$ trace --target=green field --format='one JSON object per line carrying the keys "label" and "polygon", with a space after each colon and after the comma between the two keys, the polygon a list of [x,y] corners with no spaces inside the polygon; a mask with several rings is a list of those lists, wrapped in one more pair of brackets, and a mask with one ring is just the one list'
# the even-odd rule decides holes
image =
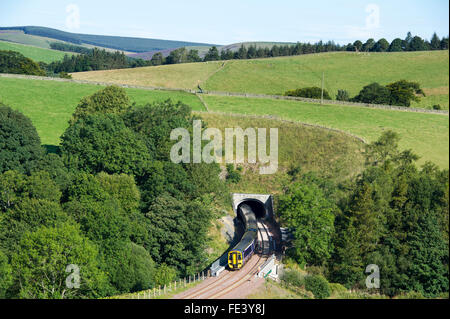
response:
{"label": "green field", "polygon": [[281,118],[338,129],[351,133],[363,138],[368,142],[376,140],[383,131],[390,130],[398,132],[401,138],[400,149],[411,149],[421,157],[418,163],[423,163],[428,160],[433,162],[444,168],[449,168],[449,116],[443,115],[398,111],[372,108],[334,105],[320,105],[294,101],[233,97],[209,96],[202,96],[211,111],[263,115],[274,115]]}
{"label": "green field", "polygon": [[325,53],[265,59],[239,60],[230,60],[222,67],[223,62],[195,63],[159,66],[122,70],[99,71],[78,73],[72,74],[75,79],[102,81],[127,84],[182,88],[195,88],[200,81],[204,89],[215,91],[267,94],[282,94],[288,90],[310,86],[321,86],[322,73],[325,77],[324,86],[334,99],[339,89],[346,89],[352,97],[356,95],[364,86],[373,82],[384,84],[403,79],[418,82],[428,95],[418,103],[414,103],[412,107],[430,108],[435,104],[440,104],[443,109],[448,109],[449,101],[449,59],[448,50],[441,51],[406,52],[390,53],[363,53],[343,52]]}
{"label": "green field", "polygon": [[0,40],[10,41],[21,44],[29,45],[37,47],[49,49],[50,47],[49,43],[57,40],[49,38],[27,34],[22,31],[16,30],[5,30],[0,32]]}
{"label": "green field", "polygon": [[[285,91],[301,87],[316,86],[320,87],[323,73],[325,80],[324,86],[334,99],[339,89],[347,90],[351,97],[355,95],[366,85],[373,82],[377,82],[384,85],[402,79],[419,82],[424,89],[434,89],[433,95],[439,95],[437,100],[444,108],[448,109],[449,65],[449,56],[447,51],[404,52],[394,53],[351,53],[345,52],[316,54],[268,59],[246,60],[237,60],[229,61],[221,71],[216,73],[207,80],[205,86],[206,90],[233,92],[272,94],[283,94]],[[432,102],[428,96],[414,106],[427,107],[436,102],[436,97]]]}
{"label": "green field", "polygon": [[42,62],[49,63],[55,61],[62,60],[65,54],[75,54],[73,53],[69,53],[61,51],[41,48],[29,45],[26,45],[9,42],[4,41],[0,41],[0,50],[9,50],[18,52],[22,54],[26,57],[30,58],[36,62]]}
{"label": "green field", "polygon": [[166,65],[125,69],[108,70],[83,72],[72,73],[72,77],[76,79],[105,82],[121,84],[144,86],[190,89],[196,88],[198,84],[204,81],[221,67],[222,62],[208,62],[206,63],[190,63],[171,65]]}
{"label": "green field", "polygon": [[225,128],[241,127],[242,129],[251,128],[266,128],[268,133],[270,128],[278,128],[278,170],[273,174],[259,175],[259,164],[250,164],[247,160],[242,164],[238,165],[242,167],[241,182],[229,186],[230,191],[240,193],[263,193],[278,194],[286,184],[289,178],[287,171],[294,167],[300,167],[305,172],[312,171],[330,180],[341,181],[350,177],[354,176],[362,170],[364,161],[363,155],[364,143],[357,139],[344,133],[336,132],[326,129],[309,126],[298,123],[256,116],[236,116],[232,115],[202,112],[196,112],[209,127],[219,128],[222,132],[222,136],[225,136]]}
{"label": "green field", "polygon": [[[449,117],[444,115],[398,111],[360,107],[333,105],[318,105],[295,101],[203,95],[203,97],[211,111],[260,115],[273,115],[281,118],[338,129],[362,137],[368,142],[376,140],[384,130],[393,130],[399,133],[401,137],[400,147],[404,149],[410,148],[421,157],[419,163],[423,163],[428,160],[434,162],[443,168],[449,168]],[[60,136],[67,126],[67,122],[81,97],[91,94],[102,87],[94,85],[63,82],[0,78],[0,101],[22,111],[31,118],[38,130],[43,144],[58,144]],[[204,111],[204,107],[195,95],[182,92],[160,91],[154,91],[135,89],[127,89],[130,98],[138,104],[169,98],[176,100],[181,100],[197,111]]]}
{"label": "green field", "polygon": [[[102,86],[64,82],[20,79],[6,78],[0,78],[0,101],[7,105],[22,112],[30,118],[36,127],[41,139],[42,144],[58,145],[60,136],[68,126],[68,122],[76,106],[82,97],[89,95],[103,88]],[[176,101],[180,100],[189,105],[195,110],[205,110],[200,101],[195,95],[176,91],[173,92],[161,91],[140,90],[131,88],[126,90],[131,100],[139,105],[171,98]]]}

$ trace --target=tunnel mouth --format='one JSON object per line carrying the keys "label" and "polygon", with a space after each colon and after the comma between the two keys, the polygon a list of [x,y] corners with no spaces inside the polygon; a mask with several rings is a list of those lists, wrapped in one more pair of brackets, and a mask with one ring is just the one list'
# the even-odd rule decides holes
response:
{"label": "tunnel mouth", "polygon": [[243,219],[240,212],[240,209],[239,209],[242,204],[246,204],[251,207],[252,211],[254,212],[257,219],[261,219],[266,217],[266,211],[265,207],[263,203],[257,200],[248,199],[243,201],[239,204],[237,208],[238,217],[242,222],[243,220]]}

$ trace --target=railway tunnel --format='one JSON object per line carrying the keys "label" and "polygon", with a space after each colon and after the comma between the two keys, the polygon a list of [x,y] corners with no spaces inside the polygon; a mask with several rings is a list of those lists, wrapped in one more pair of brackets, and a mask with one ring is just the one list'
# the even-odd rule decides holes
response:
{"label": "railway tunnel", "polygon": [[[272,195],[266,194],[255,194],[233,193],[232,196],[232,206],[237,218],[235,220],[235,237],[236,241],[231,243],[230,247],[234,246],[240,239],[245,230],[242,226],[244,225],[239,207],[244,204],[249,205],[258,221],[276,226],[272,231],[279,232],[279,227],[274,220],[273,207],[273,199]],[[224,270],[228,260],[228,252],[226,252],[217,260],[213,263],[210,268],[212,276],[218,276],[222,270]]]}
{"label": "railway tunnel", "polygon": [[252,210],[255,214],[256,219],[262,219],[266,218],[267,214],[267,211],[265,206],[261,201],[253,199],[246,199],[248,200],[243,200],[237,207],[237,217],[242,221],[243,221],[243,217],[241,215],[240,206],[244,204],[249,205]]}
{"label": "railway tunnel", "polygon": [[257,219],[268,220],[273,220],[273,200],[271,195],[261,194],[252,194],[234,193],[232,195],[233,209],[236,214],[237,218],[243,219],[239,215],[239,206],[245,203],[251,207],[255,214]]}

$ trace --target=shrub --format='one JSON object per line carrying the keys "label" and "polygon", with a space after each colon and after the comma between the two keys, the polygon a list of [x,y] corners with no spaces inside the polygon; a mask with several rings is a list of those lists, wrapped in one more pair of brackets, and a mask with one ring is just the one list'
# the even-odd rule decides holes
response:
{"label": "shrub", "polygon": [[[316,99],[321,99],[322,91],[322,89],[318,87],[308,87],[304,88],[300,88],[295,90],[287,91],[284,96],[289,96],[300,97]],[[323,92],[323,98],[328,100],[332,100],[328,92],[324,89]]]}
{"label": "shrub", "polygon": [[440,110],[443,108],[439,105],[441,104],[437,104],[432,106],[433,110]]}
{"label": "shrub", "polygon": [[327,280],[323,277],[319,275],[309,275],[304,278],[305,285],[305,289],[312,292],[314,294],[315,298],[322,299],[328,298],[331,294],[331,289],[329,284]]}
{"label": "shrub", "polygon": [[227,181],[229,181],[233,183],[237,183],[241,180],[241,176],[240,171],[243,169],[241,168],[237,168],[239,169],[235,170],[233,164],[228,164],[226,165],[227,173],[227,178],[226,176]]}
{"label": "shrub", "polygon": [[63,71],[59,73],[59,77],[62,78],[68,79],[72,79],[72,76],[68,73],[64,71]]}
{"label": "shrub", "polygon": [[289,285],[297,287],[300,287],[304,285],[304,282],[303,277],[300,272],[299,272],[295,270],[286,270],[283,275],[282,278],[283,281],[289,286]]}
{"label": "shrub", "polygon": [[338,90],[338,93],[336,97],[336,100],[341,101],[349,101],[350,99],[348,91],[344,90]]}
{"label": "shrub", "polygon": [[347,292],[347,288],[341,284],[337,283],[331,283],[329,284],[331,292],[336,295],[340,295],[345,293]]}

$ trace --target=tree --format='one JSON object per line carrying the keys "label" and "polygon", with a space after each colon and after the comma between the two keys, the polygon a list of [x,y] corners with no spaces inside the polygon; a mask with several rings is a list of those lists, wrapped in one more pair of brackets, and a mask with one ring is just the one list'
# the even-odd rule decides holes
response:
{"label": "tree", "polygon": [[170,138],[170,132],[174,129],[180,127],[188,128],[192,129],[192,117],[190,107],[180,102],[174,103],[169,99],[165,101],[151,104],[131,110],[124,115],[124,121],[127,127],[132,129],[143,139],[150,153],[156,160],[169,160],[170,156],[170,150],[174,142]]}
{"label": "tree", "polygon": [[146,216],[150,220],[149,234],[152,244],[149,248],[152,258],[158,263],[165,263],[169,266],[176,268],[178,272],[184,275],[188,274],[192,274],[205,266],[205,244],[211,216],[211,212],[208,206],[201,202],[197,201],[185,201],[179,200],[165,193],[157,197],[150,206]]}
{"label": "tree", "polygon": [[218,50],[216,46],[214,46],[209,49],[204,58],[203,61],[215,61],[220,59]]}
{"label": "tree", "polygon": [[436,296],[448,289],[448,170],[442,171],[430,163],[423,166],[422,170],[418,170],[415,163],[418,157],[409,150],[403,151],[398,150],[398,135],[392,132],[386,132],[379,139],[368,146],[367,157],[367,167],[358,178],[355,186],[347,200],[342,201],[342,213],[335,218],[336,235],[333,240],[335,248],[330,266],[331,279],[353,288],[364,288],[365,266],[375,264],[379,266],[382,278],[380,292],[392,296],[404,291],[417,291],[426,296]]}
{"label": "tree", "polygon": [[390,100],[389,104],[394,105],[405,106],[409,107],[412,100],[413,101],[417,102],[421,100],[415,95],[420,94],[424,96],[425,94],[421,88],[419,83],[415,82],[411,82],[404,80],[396,81],[385,86],[390,90]]}
{"label": "tree", "polygon": [[330,256],[333,249],[331,241],[334,231],[334,217],[332,204],[327,200],[320,189],[315,184],[305,185],[298,183],[294,183],[279,199],[279,210],[280,218],[285,225],[293,230],[294,237],[293,250],[294,256],[298,263],[302,264],[307,263],[307,264],[320,265],[326,261]]}
{"label": "tree", "polygon": [[82,98],[75,110],[71,120],[71,124],[75,123],[78,119],[87,115],[94,114],[120,114],[126,111],[130,108],[130,101],[126,92],[125,89],[119,87],[115,85],[111,85],[87,97]]}
{"label": "tree", "polygon": [[424,41],[421,37],[417,36],[414,36],[411,41],[409,45],[409,50],[412,51],[422,51],[427,50],[427,48]]}
{"label": "tree", "polygon": [[[322,95],[322,89],[318,87],[308,87],[304,88],[300,88],[295,90],[288,91],[283,95],[289,96],[302,97],[316,99],[321,99]],[[328,100],[332,100],[327,90],[323,89],[323,98]]]}
{"label": "tree", "polygon": [[[246,47],[242,44],[238,51],[236,53],[235,58],[238,59],[247,59],[247,51]],[[274,45],[276,46],[272,47],[272,56],[274,56],[274,57],[279,55],[278,46]]]}
{"label": "tree", "polygon": [[12,268],[8,261],[8,257],[0,250],[0,298],[4,299],[5,297],[6,299],[6,293],[12,282],[13,281]]}
{"label": "tree", "polygon": [[383,38],[376,42],[376,44],[374,46],[374,51],[379,52],[384,52],[388,50],[389,46],[389,42],[384,38]]}
{"label": "tree", "polygon": [[151,65],[156,66],[164,64],[164,58],[161,52],[158,52],[154,54],[151,59]]}
{"label": "tree", "polygon": [[201,59],[198,54],[198,50],[194,50],[192,49],[188,51],[187,58],[187,62],[200,62],[201,60]]}
{"label": "tree", "polygon": [[5,106],[0,103],[0,173],[10,170],[16,170],[22,172],[29,172],[43,156],[43,152],[41,148],[39,136],[30,119],[18,111],[13,110],[9,107]]}
{"label": "tree", "polygon": [[446,39],[445,36],[443,39],[442,37],[441,44],[441,50],[448,50],[449,48],[449,39],[448,35]]}
{"label": "tree", "polygon": [[27,58],[18,52],[12,51],[0,50],[0,73],[25,74],[30,75],[45,76],[46,74],[44,70],[42,70],[38,64],[29,58]]}
{"label": "tree", "polygon": [[411,32],[408,32],[403,44],[403,50],[406,51],[410,51],[410,46],[413,38]]}
{"label": "tree", "polygon": [[441,48],[441,41],[437,35],[438,34],[434,33],[433,34],[430,44],[431,46],[431,50],[440,50]]}
{"label": "tree", "polygon": [[169,64],[173,64],[184,63],[188,62],[187,57],[187,52],[186,48],[182,47],[174,50],[170,52],[169,56],[166,59],[166,63]]}
{"label": "tree", "polygon": [[103,171],[113,174],[116,173],[134,174],[138,176],[142,175],[147,164],[151,157],[143,140],[130,129],[126,127],[123,121],[118,115],[111,114],[99,115],[88,115],[78,120],[65,131],[62,137],[61,150],[62,157],[66,165],[70,168],[82,170],[86,172],[95,173]]}
{"label": "tree", "polygon": [[361,51],[361,49],[363,45],[363,44],[360,40],[356,40],[353,44],[353,45],[355,48],[357,52]]}
{"label": "tree", "polygon": [[[15,272],[15,276],[20,288],[19,296],[23,298],[89,298],[102,296],[102,288],[105,278],[104,274],[98,269],[97,258],[97,249],[92,243],[81,235],[77,226],[67,223],[54,227],[43,227],[33,232],[26,233],[20,242],[20,248],[12,257],[12,266]],[[79,269],[79,288],[70,288],[66,282],[76,283],[76,273],[74,269]],[[70,269],[74,275],[72,282],[68,277],[71,273],[65,271],[70,264],[76,267]]]}
{"label": "tree", "polygon": [[403,40],[399,39],[401,38],[395,38],[391,43],[388,49],[389,52],[396,52],[403,51],[403,47],[402,46]]}
{"label": "tree", "polygon": [[360,91],[358,95],[353,98],[352,101],[357,102],[365,103],[380,104],[390,104],[390,90],[385,87],[375,82],[366,86]]}
{"label": "tree", "polygon": [[157,269],[155,276],[155,284],[159,286],[162,286],[167,285],[172,282],[176,279],[176,270],[172,267],[171,267],[164,263],[162,263]]}
{"label": "tree", "polygon": [[362,51],[367,52],[372,51],[373,48],[375,44],[375,40],[372,38],[371,38],[367,40],[363,45],[361,49]]}

